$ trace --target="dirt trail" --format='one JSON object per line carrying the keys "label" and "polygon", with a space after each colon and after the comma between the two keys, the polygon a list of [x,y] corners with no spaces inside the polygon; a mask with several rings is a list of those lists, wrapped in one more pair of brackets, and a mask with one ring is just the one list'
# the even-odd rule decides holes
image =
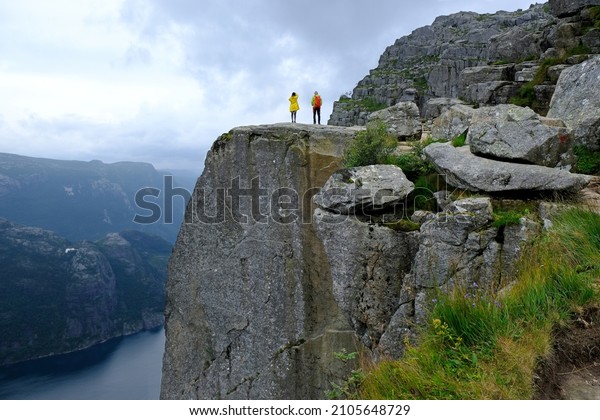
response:
{"label": "dirt trail", "polygon": [[539,369],[536,384],[539,389],[535,399],[600,400],[600,308],[596,307],[587,310],[567,327],[560,330],[557,334],[552,358],[543,362]]}

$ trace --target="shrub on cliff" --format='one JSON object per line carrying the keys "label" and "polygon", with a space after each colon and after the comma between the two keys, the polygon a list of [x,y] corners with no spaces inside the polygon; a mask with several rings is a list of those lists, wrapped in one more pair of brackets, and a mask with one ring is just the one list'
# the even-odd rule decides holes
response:
{"label": "shrub on cliff", "polygon": [[349,147],[344,154],[343,163],[345,167],[354,167],[363,166],[386,163],[397,145],[397,141],[392,135],[388,133],[387,126],[381,120],[376,120],[368,123],[365,130],[357,133],[354,141]]}

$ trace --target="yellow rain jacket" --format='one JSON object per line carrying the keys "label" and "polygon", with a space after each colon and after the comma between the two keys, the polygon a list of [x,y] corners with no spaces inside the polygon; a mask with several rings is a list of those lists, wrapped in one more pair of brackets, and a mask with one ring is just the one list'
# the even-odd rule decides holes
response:
{"label": "yellow rain jacket", "polygon": [[290,112],[296,111],[300,109],[299,107],[298,100],[298,95],[294,95],[296,96],[292,96],[289,98],[290,104]]}

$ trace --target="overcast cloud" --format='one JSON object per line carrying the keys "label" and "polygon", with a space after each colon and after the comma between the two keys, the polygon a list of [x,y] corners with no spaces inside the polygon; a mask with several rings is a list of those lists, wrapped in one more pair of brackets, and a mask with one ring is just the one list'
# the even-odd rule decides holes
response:
{"label": "overcast cloud", "polygon": [[485,13],[530,7],[530,0],[481,0],[477,1],[423,0],[418,2],[389,0],[354,1],[338,0],[277,1],[273,0],[0,0],[0,152],[61,159],[150,162],[158,168],[190,169],[199,173],[207,150],[218,135],[236,126],[289,121],[288,98],[292,90],[300,94],[299,123],[311,123],[310,96],[317,89],[325,100],[321,118],[326,122],[331,112],[332,102],[353,88],[377,63],[382,52],[398,38],[434,21],[435,17],[464,10]]}

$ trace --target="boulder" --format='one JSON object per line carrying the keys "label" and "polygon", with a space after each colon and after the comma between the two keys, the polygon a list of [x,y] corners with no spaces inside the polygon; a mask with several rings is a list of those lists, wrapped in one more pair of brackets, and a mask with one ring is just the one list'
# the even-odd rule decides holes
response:
{"label": "boulder", "polygon": [[578,33],[580,30],[580,25],[576,23],[568,21],[559,21],[547,30],[545,37],[547,45],[550,45],[558,51],[560,56],[572,55],[568,52],[579,45]]}
{"label": "boulder", "polygon": [[552,14],[558,17],[566,17],[574,15],[579,12],[583,9],[590,6],[600,5],[600,0],[549,0],[549,4]]}
{"label": "boulder", "polygon": [[426,288],[439,287],[448,283],[463,283],[476,280],[482,284],[484,278],[486,282],[497,283],[495,279],[500,273],[494,274],[496,267],[477,264],[482,270],[478,275],[458,276],[459,271],[464,273],[477,256],[481,257],[482,253],[496,237],[496,230],[489,226],[493,219],[491,201],[489,197],[463,199],[454,203],[445,211],[423,225],[421,229],[421,238],[419,250],[411,273],[415,276],[415,287],[420,288]]}
{"label": "boulder", "polygon": [[321,208],[340,214],[351,214],[383,210],[387,207],[393,206],[406,198],[414,189],[414,184],[408,180],[401,169],[393,165],[372,165],[338,170],[329,178],[319,193],[314,196],[314,202]]}
{"label": "boulder", "polygon": [[548,117],[563,119],[568,128],[573,130],[574,145],[582,145],[594,151],[600,151],[600,90],[596,88],[600,82],[600,56],[594,56],[588,60],[563,70],[560,74],[554,95],[550,103]]}
{"label": "boulder", "polygon": [[540,68],[539,61],[526,61],[519,63],[515,64],[515,82],[528,82],[533,80],[535,75]]}
{"label": "boulder", "polygon": [[389,131],[401,139],[414,137],[421,138],[422,129],[419,107],[413,102],[400,102],[392,106],[369,114],[367,120],[371,121],[379,119],[385,123],[388,127]]}
{"label": "boulder", "polygon": [[585,188],[591,178],[588,176],[570,173],[564,170],[533,165],[529,165],[491,160],[471,154],[468,146],[455,148],[449,144],[435,143],[424,148],[424,153],[427,158],[436,168],[439,173],[445,176],[448,183],[457,188],[475,192],[501,193],[528,192],[574,192]]}
{"label": "boulder", "polygon": [[517,71],[515,75],[515,81],[518,82],[529,82],[533,81],[536,74],[540,67],[538,66],[533,66],[529,67],[526,67],[522,69]]}
{"label": "boulder", "polygon": [[592,53],[596,54],[600,53],[600,29],[596,28],[588,31],[582,36],[581,41],[583,45],[589,48]]}
{"label": "boulder", "polygon": [[418,91],[414,88],[408,88],[403,90],[402,96],[400,97],[399,102],[412,102],[416,103],[418,100]]}
{"label": "boulder", "polygon": [[467,131],[470,125],[472,116],[475,110],[470,106],[459,104],[451,107],[433,121],[431,129],[431,137],[435,139],[444,139],[451,140]]}
{"label": "boulder", "polygon": [[541,117],[529,108],[512,105],[497,105],[499,106],[481,108],[474,111],[467,137],[471,152],[478,155],[506,161],[524,162],[532,164],[551,167],[572,165],[574,161],[572,150],[572,141],[570,132],[560,120],[551,120]]}

